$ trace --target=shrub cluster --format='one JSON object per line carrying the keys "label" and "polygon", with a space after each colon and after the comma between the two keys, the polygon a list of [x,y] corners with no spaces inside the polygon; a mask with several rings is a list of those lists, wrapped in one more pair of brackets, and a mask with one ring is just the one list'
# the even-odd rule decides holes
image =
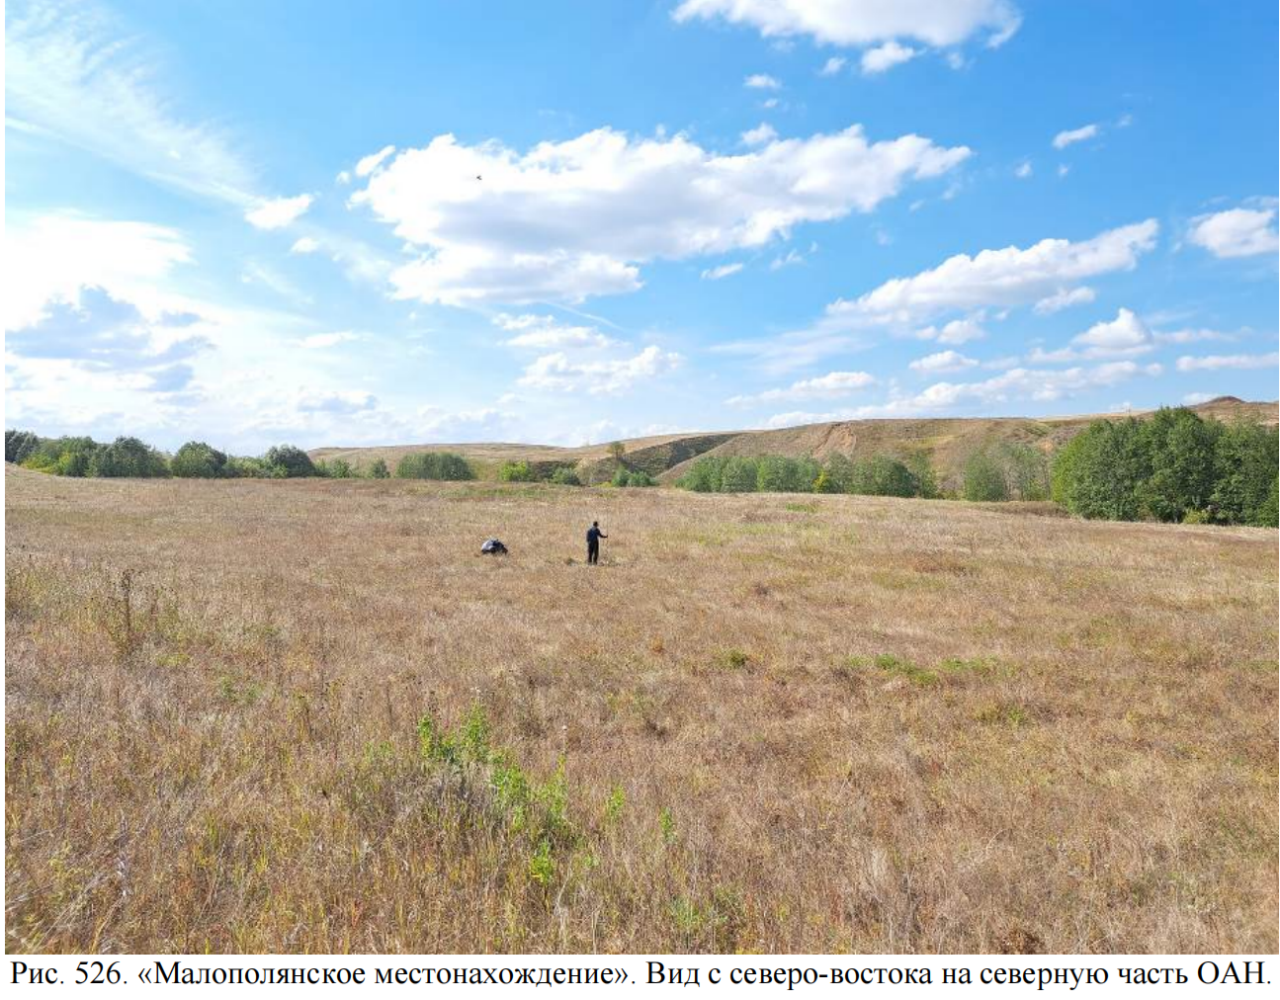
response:
{"label": "shrub cluster", "polygon": [[421,452],[404,456],[396,465],[395,478],[454,481],[474,480],[476,476],[470,464],[460,455],[450,452]]}
{"label": "shrub cluster", "polygon": [[630,470],[619,464],[610,481],[610,485],[614,487],[652,487],[658,485],[656,480],[647,472],[643,470]]}
{"label": "shrub cluster", "polygon": [[972,501],[1045,500],[1049,498],[1049,462],[1044,453],[1031,445],[1012,442],[1001,442],[975,452],[965,464],[963,492],[964,499]]}
{"label": "shrub cluster", "polygon": [[1202,418],[1186,408],[1163,409],[1148,420],[1095,421],[1060,450],[1052,467],[1051,497],[1074,514],[1088,518],[1277,526],[1278,450],[1277,428],[1248,423],[1227,424]]}

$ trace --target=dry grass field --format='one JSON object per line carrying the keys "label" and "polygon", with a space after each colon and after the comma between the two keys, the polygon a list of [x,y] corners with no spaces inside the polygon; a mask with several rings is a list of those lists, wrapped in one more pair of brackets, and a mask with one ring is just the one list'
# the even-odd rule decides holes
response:
{"label": "dry grass field", "polygon": [[[679,492],[382,481],[118,481],[58,479],[6,468],[6,951],[357,952],[1276,952],[1277,942],[1277,533],[1267,530],[1077,522],[1018,508],[846,496],[694,495]],[[599,568],[584,566],[583,531],[598,516],[609,536]],[[489,534],[512,547],[505,560],[477,555]]]}

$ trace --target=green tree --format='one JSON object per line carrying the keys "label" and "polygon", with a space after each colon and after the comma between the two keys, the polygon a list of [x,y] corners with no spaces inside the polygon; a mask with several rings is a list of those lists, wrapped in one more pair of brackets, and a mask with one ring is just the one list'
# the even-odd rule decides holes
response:
{"label": "green tree", "polygon": [[1143,513],[1163,521],[1180,522],[1191,511],[1202,511],[1208,506],[1215,487],[1217,442],[1223,426],[1216,421],[1206,421],[1190,410],[1163,408],[1141,425],[1142,446],[1150,464],[1150,474],[1138,489],[1138,500]]}
{"label": "green tree", "polygon": [[983,449],[970,456],[965,465],[963,493],[964,499],[971,501],[1005,501],[1009,499],[1009,495],[1003,468],[998,460],[989,450]]}
{"label": "green tree", "polygon": [[755,459],[741,456],[733,456],[728,459],[722,471],[721,478],[720,491],[729,493],[750,492],[756,491],[758,487],[758,465]]}
{"label": "green tree", "polygon": [[228,461],[227,455],[203,442],[191,441],[182,445],[174,455],[170,463],[172,475],[181,478],[216,478],[223,475]]}
{"label": "green tree", "polygon": [[5,461],[9,463],[20,464],[38,447],[40,440],[34,433],[26,431],[9,430],[5,431]]}
{"label": "green tree", "polygon": [[1279,455],[1277,429],[1247,422],[1224,426],[1216,443],[1215,456],[1216,480],[1210,498],[1210,506],[1216,519],[1228,523],[1248,524],[1258,526],[1275,526],[1275,496]]}
{"label": "green tree", "polygon": [[864,495],[911,497],[918,494],[918,482],[904,463],[885,455],[877,455],[868,459],[851,462],[849,492]]}
{"label": "green tree", "polygon": [[581,480],[576,471],[572,466],[560,466],[553,471],[549,479],[550,482],[557,485],[578,486],[582,485]]}
{"label": "green tree", "polygon": [[366,474],[368,478],[375,479],[386,479],[390,477],[390,473],[385,459],[378,456],[369,466]]}
{"label": "green tree", "polygon": [[282,478],[290,478],[307,477],[316,475],[315,465],[310,457],[304,450],[292,445],[286,444],[272,447],[265,453],[264,460],[267,466],[279,471],[276,475]]}

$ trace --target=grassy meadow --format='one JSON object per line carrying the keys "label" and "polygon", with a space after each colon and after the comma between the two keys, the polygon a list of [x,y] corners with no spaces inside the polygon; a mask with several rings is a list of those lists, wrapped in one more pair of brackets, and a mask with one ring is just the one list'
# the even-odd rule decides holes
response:
{"label": "grassy meadow", "polygon": [[[1046,515],[1045,507],[832,496],[746,495],[393,481],[68,480],[6,467],[6,950],[12,952],[1276,952],[1277,942],[1277,533],[1261,529],[1084,522]],[[608,534],[599,568],[585,566],[584,530],[597,517]],[[479,544],[493,534],[511,547],[509,558],[481,558]]]}

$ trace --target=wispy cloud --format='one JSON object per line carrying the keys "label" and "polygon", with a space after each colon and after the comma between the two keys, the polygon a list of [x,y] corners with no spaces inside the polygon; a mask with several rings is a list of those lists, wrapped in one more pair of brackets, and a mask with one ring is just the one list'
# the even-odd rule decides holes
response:
{"label": "wispy cloud", "polygon": [[156,182],[187,193],[247,207],[255,202],[256,177],[222,130],[206,122],[185,120],[161,85],[161,59],[130,38],[106,15],[95,6],[36,2],[26,6],[5,25],[6,127],[12,124],[60,140]]}

